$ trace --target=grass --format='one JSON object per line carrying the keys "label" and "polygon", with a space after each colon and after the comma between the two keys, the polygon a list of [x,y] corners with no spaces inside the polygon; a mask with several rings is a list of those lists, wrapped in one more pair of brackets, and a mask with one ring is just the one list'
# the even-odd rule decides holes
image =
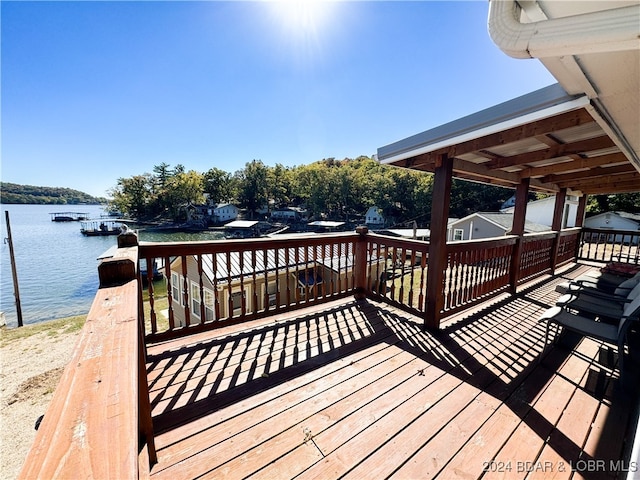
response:
{"label": "grass", "polygon": [[51,338],[56,338],[62,335],[73,333],[81,330],[86,320],[87,315],[80,315],[42,322],[34,324],[29,324],[22,327],[12,328],[8,328],[4,327],[0,329],[0,346],[4,346],[16,340],[39,334],[44,334]]}

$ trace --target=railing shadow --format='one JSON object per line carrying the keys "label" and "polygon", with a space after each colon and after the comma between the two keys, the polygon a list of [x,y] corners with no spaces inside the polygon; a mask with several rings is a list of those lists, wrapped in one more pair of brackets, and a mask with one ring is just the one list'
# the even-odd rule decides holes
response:
{"label": "railing shadow", "polygon": [[[159,433],[191,422],[219,409],[299,377],[306,373],[377,344],[393,344],[503,402],[534,432],[567,461],[607,458],[618,461],[620,452],[612,452],[609,442],[597,442],[594,458],[535,409],[534,400],[546,387],[581,340],[578,336],[565,334],[561,348],[552,348],[543,359],[544,327],[536,322],[540,310],[554,305],[554,285],[575,273],[572,268],[553,278],[534,282],[517,294],[497,300],[436,332],[424,331],[420,319],[404,314],[394,307],[367,301],[351,301],[337,307],[219,338],[214,338],[148,357],[148,370],[155,429]],[[602,348],[598,363],[604,367],[588,368],[582,382],[566,379],[583,392],[608,404],[611,410],[629,408],[612,373],[617,359],[611,356],[611,350]],[[601,428],[607,433],[619,432],[619,419],[614,411]]]}
{"label": "railing shadow", "polygon": [[215,338],[147,357],[147,369],[155,429],[157,433],[188,423],[213,411],[261,392],[372,345],[387,340],[394,335],[375,312],[375,308],[365,302],[351,301],[341,306],[219,338]]}

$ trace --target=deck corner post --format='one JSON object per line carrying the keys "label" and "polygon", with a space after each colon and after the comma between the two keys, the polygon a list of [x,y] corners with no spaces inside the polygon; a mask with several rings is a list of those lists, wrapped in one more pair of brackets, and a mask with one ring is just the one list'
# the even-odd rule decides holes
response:
{"label": "deck corner post", "polygon": [[367,296],[367,274],[367,241],[368,227],[364,226],[360,226],[355,229],[358,236],[355,244],[354,255],[354,298],[357,300],[364,300]]}
{"label": "deck corner post", "polygon": [[560,244],[560,240],[563,224],[562,226],[563,220],[567,190],[566,188],[562,188],[559,192],[556,193],[555,200],[554,211],[551,229],[556,232],[556,235],[553,244],[551,254],[551,273],[554,274],[556,269]]}
{"label": "deck corner post", "polygon": [[511,265],[509,290],[511,294],[515,294],[517,290],[523,245],[524,228],[526,219],[526,210],[528,198],[528,194],[530,183],[530,177],[522,178],[516,189],[514,214],[512,228],[508,234],[517,236],[518,238],[514,247]]}
{"label": "deck corner post", "polygon": [[137,237],[134,232],[127,232],[118,236],[118,248],[113,256],[103,258],[98,266],[99,284],[100,288],[108,287],[123,284],[138,277],[138,242]]}
{"label": "deck corner post", "polygon": [[429,249],[426,294],[426,303],[424,325],[426,329],[435,330],[439,329],[444,303],[444,289],[445,271],[447,267],[447,250],[446,239],[453,168],[453,160],[446,153],[439,157],[435,171],[432,200]]}

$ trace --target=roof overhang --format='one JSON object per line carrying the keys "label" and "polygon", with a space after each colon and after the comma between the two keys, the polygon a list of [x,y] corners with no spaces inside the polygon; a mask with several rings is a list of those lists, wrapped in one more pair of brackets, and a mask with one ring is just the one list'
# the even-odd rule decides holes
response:
{"label": "roof overhang", "polygon": [[640,39],[640,5],[637,1],[601,2],[569,2],[490,0],[489,29],[493,39],[507,54],[521,58],[539,58],[560,83],[542,89],[380,148],[377,155],[380,163],[433,172],[444,154],[453,160],[453,175],[459,178],[513,188],[528,177],[531,190],[553,193],[565,188],[577,194],[602,194],[640,191]]}

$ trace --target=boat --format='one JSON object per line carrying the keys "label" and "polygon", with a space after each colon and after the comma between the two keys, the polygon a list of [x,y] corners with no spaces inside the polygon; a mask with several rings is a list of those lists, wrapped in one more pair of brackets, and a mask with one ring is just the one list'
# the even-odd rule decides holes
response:
{"label": "boat", "polygon": [[81,221],[90,219],[89,213],[81,212],[54,212],[50,213],[51,217],[51,221],[56,222],[62,222]]}
{"label": "boat", "polygon": [[122,231],[122,223],[118,221],[101,219],[97,220],[81,221],[81,233],[86,236],[100,236],[119,235]]}

